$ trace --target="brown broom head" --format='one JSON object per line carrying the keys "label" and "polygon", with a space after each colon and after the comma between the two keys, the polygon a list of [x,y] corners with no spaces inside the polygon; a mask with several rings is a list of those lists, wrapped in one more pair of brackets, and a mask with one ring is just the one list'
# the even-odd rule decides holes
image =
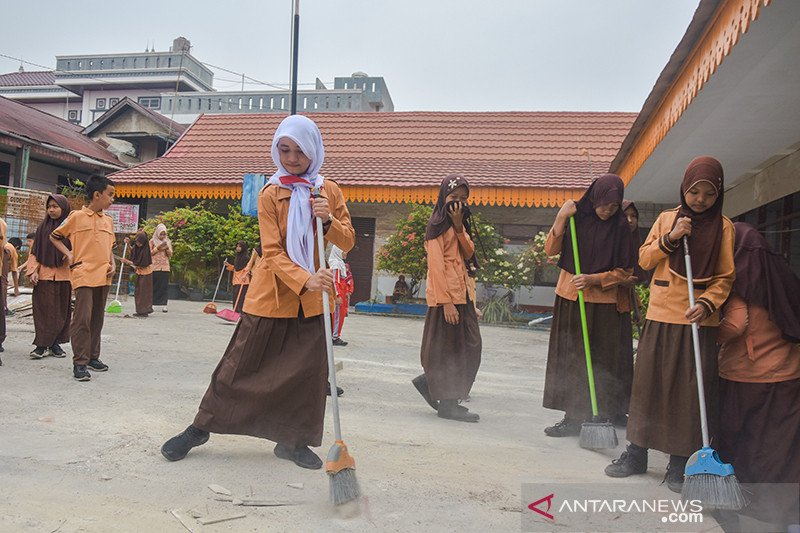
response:
{"label": "brown broom head", "polygon": [[211,302],[207,304],[206,304],[203,310],[204,313],[209,314],[216,314],[217,312],[217,308],[215,303]]}

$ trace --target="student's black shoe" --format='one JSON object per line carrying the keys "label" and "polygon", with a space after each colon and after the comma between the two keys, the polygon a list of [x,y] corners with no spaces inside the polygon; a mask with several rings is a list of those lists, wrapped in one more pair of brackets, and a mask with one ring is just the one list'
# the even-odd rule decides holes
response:
{"label": "student's black shoe", "polygon": [[45,347],[38,347],[38,345],[35,349],[30,352],[29,357],[32,359],[42,359],[46,354],[47,348]]}
{"label": "student's black shoe", "polygon": [[2,359],[0,359],[0,366],[2,366]]}
{"label": "student's black shoe", "polygon": [[[344,394],[344,390],[340,387],[337,386],[337,396],[340,397]],[[327,396],[331,395],[330,383],[327,384],[326,392]]]}
{"label": "student's black shoe", "polygon": [[73,372],[74,378],[79,381],[88,381],[91,379],[91,375],[88,371],[86,365],[74,365]]}
{"label": "student's black shoe", "polygon": [[5,351],[2,345],[2,343],[0,343],[0,352],[4,352]]}
{"label": "student's black shoe", "polygon": [[612,461],[612,463],[605,468],[605,474],[610,477],[621,478],[637,474],[644,474],[647,470],[647,449],[633,445],[628,445],[626,449],[618,459]]}
{"label": "student's black shoe", "polygon": [[546,427],[543,432],[548,436],[553,437],[561,437],[576,436],[580,435],[582,422],[579,420],[567,418],[566,416],[562,420],[552,426]]}
{"label": "student's black shoe", "polygon": [[425,400],[433,409],[438,411],[439,407],[439,403],[437,400],[433,400],[430,394],[425,374],[421,374],[412,380],[412,383],[414,386]]}
{"label": "student's black shoe", "polygon": [[274,449],[274,453],[278,458],[289,460],[293,462],[297,465],[303,468],[312,469],[316,470],[322,468],[322,460],[312,451],[306,446],[293,448],[277,443]]}
{"label": "student's black shoe", "polygon": [[161,449],[162,454],[168,461],[177,461],[183,459],[193,447],[199,446],[205,443],[209,440],[209,432],[200,429],[190,425],[181,433],[165,442]]}
{"label": "student's black shoe", "polygon": [[66,356],[66,352],[61,348],[59,344],[54,344],[54,345],[50,347],[50,355],[57,358],[63,358]]}
{"label": "student's black shoe", "polygon": [[662,483],[666,482],[669,489],[674,492],[681,493],[684,481],[684,472],[688,458],[674,455],[670,455],[670,458],[663,482]]}
{"label": "student's black shoe", "polygon": [[480,418],[478,414],[470,412],[466,407],[458,405],[457,400],[443,400],[439,402],[438,415],[441,418],[473,423],[478,422]]}
{"label": "student's black shoe", "polygon": [[348,344],[348,342],[343,340],[340,338],[335,338],[334,340],[333,338],[332,344],[336,346],[347,346]]}
{"label": "student's black shoe", "polygon": [[88,364],[89,367],[94,370],[100,372],[104,372],[108,370],[109,369],[108,365],[104,364],[101,360],[97,359],[95,360],[90,360]]}

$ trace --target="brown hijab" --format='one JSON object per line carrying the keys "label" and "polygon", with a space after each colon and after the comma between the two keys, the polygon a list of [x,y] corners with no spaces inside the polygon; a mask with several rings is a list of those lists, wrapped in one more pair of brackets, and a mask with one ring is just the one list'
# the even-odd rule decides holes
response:
{"label": "brown hijab", "polygon": [[800,340],[800,279],[793,273],[784,257],[771,250],[765,238],[753,226],[740,222],[734,223],[735,233],[734,260],[736,276],[732,292],[740,296],[749,304],[757,305],[767,310],[771,321],[778,326],[786,339],[797,344]]}
{"label": "brown hijab", "polygon": [[[610,271],[616,268],[632,269],[635,262],[630,228],[621,208],[611,217],[603,222],[594,211],[596,207],[612,203],[621,204],[623,200],[624,184],[619,176],[612,174],[605,174],[595,180],[577,203],[577,211],[575,219],[581,270],[582,274],[590,274]],[[571,232],[568,225],[563,241],[561,256],[558,262],[559,267],[573,274],[575,271]]]}
{"label": "brown hijab", "polygon": [[[693,276],[696,281],[708,280],[714,275],[722,240],[723,226],[722,213],[724,194],[724,181],[723,170],[720,162],[708,155],[694,158],[687,168],[680,188],[681,204],[672,225],[673,229],[680,217],[690,217],[692,222],[692,235],[688,237]],[[701,181],[709,182],[717,190],[717,199],[711,207],[702,213],[694,213],[685,201],[685,193]],[[670,255],[670,270],[682,278],[686,279],[686,271],[683,247],[681,246]]]}
{"label": "brown hijab", "polygon": [[143,268],[152,265],[152,258],[150,248],[150,242],[146,233],[141,229],[136,235],[132,249],[132,253],[131,260],[136,267]]}
{"label": "brown hijab", "polygon": [[[38,262],[49,267],[57,267],[62,264],[65,256],[54,247],[49,238],[50,234],[66,219],[71,210],[68,200],[65,196],[58,194],[53,194],[47,197],[46,206],[52,198],[61,208],[61,217],[57,219],[52,219],[46,214],[44,219],[37,228],[31,253],[35,256]],[[68,249],[71,249],[71,243],[67,240],[62,240]]]}
{"label": "brown hijab", "polygon": [[234,270],[239,271],[243,270],[247,266],[250,256],[250,251],[247,245],[242,239],[237,242],[237,247],[241,250],[235,252],[234,261]]}

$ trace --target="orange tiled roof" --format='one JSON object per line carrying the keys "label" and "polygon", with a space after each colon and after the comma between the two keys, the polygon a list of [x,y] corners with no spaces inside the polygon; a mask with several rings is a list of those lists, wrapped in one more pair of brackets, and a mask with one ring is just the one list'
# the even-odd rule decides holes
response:
{"label": "orange tiled roof", "polygon": [[[328,178],[335,179],[352,198],[391,201],[425,200],[427,192],[420,198],[385,193],[377,194],[376,189],[412,188],[430,190],[447,172],[463,172],[474,188],[563,190],[570,191],[585,189],[590,181],[589,163],[583,149],[589,150],[594,175],[606,171],[635,118],[636,113],[560,112],[394,112],[390,113],[320,113],[308,115],[320,126],[325,143],[326,159],[321,172]],[[196,195],[205,188],[212,197],[237,197],[241,195],[242,176],[246,173],[274,173],[269,149],[273,134],[283,115],[262,114],[236,115],[202,115],[186,132],[165,156],[114,174],[123,195],[163,196]]]}

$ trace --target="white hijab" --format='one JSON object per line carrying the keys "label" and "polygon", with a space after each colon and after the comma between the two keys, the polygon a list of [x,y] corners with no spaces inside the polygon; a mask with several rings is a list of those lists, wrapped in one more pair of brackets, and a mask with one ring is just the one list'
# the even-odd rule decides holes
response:
{"label": "white hijab", "polygon": [[167,230],[165,225],[162,223],[158,224],[151,240],[152,245],[157,248],[166,242],[168,249],[172,248],[170,239],[167,234],[162,241],[159,236],[163,231],[166,235]]}
{"label": "white hijab", "polygon": [[[313,213],[310,202],[311,188],[322,188],[324,177],[318,174],[324,160],[324,148],[320,131],[315,123],[308,118],[300,115],[292,115],[285,118],[277,128],[273,138],[271,152],[273,160],[278,170],[267,182],[271,185],[275,185],[292,190],[290,201],[287,226],[287,252],[292,261],[312,274],[315,272],[314,257],[315,242]],[[295,142],[311,162],[307,172],[301,176],[307,182],[286,184],[281,183],[280,178],[293,175],[281,165],[278,145],[281,138],[288,138]]]}
{"label": "white hijab", "polygon": [[328,265],[330,269],[340,271],[342,277],[346,276],[347,269],[342,255],[343,251],[338,247],[334,245],[331,250],[329,257]]}

